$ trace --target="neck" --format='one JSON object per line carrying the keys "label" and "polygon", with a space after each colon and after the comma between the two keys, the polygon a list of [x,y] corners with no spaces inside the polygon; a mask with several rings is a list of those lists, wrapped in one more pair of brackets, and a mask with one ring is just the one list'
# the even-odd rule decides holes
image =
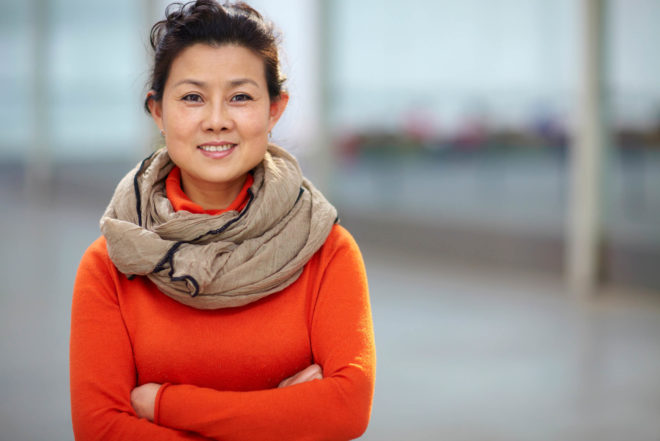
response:
{"label": "neck", "polygon": [[181,181],[181,185],[184,192],[190,200],[199,205],[205,210],[221,210],[226,209],[235,200],[243,186],[247,178],[247,174],[231,182],[215,183],[200,182],[188,175],[182,169]]}

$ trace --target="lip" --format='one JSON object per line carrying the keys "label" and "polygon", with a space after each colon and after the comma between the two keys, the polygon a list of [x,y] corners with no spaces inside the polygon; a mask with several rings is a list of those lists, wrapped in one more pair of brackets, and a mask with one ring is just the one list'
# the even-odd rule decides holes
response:
{"label": "lip", "polygon": [[[206,157],[212,159],[221,159],[226,157],[230,155],[235,151],[238,144],[224,141],[220,141],[218,142],[209,142],[202,144],[198,145],[198,150]],[[228,150],[213,152],[204,150],[200,147],[209,146],[226,146],[229,145],[234,146]]]}
{"label": "lip", "polygon": [[198,145],[201,146],[216,146],[233,145],[238,144],[226,141],[216,141],[214,142],[208,142]]}

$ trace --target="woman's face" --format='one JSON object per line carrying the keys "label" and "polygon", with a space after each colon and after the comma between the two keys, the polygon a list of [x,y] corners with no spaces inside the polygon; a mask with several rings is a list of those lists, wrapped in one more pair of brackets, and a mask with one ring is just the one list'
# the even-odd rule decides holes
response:
{"label": "woman's face", "polygon": [[149,100],[151,113],[156,123],[163,132],[170,157],[181,168],[183,188],[192,200],[192,194],[238,194],[245,180],[247,173],[264,158],[268,142],[268,134],[283,112],[289,97],[285,94],[272,102],[269,97],[263,60],[249,49],[235,45],[224,45],[217,47],[204,44],[195,44],[182,51],[172,63],[161,101]]}

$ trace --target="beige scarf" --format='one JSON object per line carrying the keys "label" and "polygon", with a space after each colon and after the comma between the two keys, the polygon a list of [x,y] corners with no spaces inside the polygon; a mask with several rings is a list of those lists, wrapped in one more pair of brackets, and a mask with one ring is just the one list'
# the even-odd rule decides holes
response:
{"label": "beige scarf", "polygon": [[265,158],[253,171],[254,182],[248,191],[250,199],[242,212],[230,211],[214,216],[173,210],[165,191],[165,179],[174,165],[165,148],[153,153],[121,180],[100,222],[102,232],[106,239],[109,256],[119,271],[127,275],[146,275],[163,292],[177,301],[198,309],[213,309],[242,306],[288,287],[299,277],[305,264],[323,244],[337,218],[336,210],[312,184],[304,178],[294,157],[276,145],[269,145]]}

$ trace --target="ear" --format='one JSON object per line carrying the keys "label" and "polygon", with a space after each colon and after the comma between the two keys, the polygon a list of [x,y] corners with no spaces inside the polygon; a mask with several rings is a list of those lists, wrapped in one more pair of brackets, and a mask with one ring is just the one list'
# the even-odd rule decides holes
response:
{"label": "ear", "polygon": [[289,94],[286,92],[282,92],[278,98],[271,100],[270,108],[269,125],[269,131],[273,129],[285,110],[289,100]]}
{"label": "ear", "polygon": [[162,103],[161,101],[157,101],[154,99],[155,91],[151,90],[147,93],[147,103],[150,113],[160,131],[164,130],[163,124]]}

